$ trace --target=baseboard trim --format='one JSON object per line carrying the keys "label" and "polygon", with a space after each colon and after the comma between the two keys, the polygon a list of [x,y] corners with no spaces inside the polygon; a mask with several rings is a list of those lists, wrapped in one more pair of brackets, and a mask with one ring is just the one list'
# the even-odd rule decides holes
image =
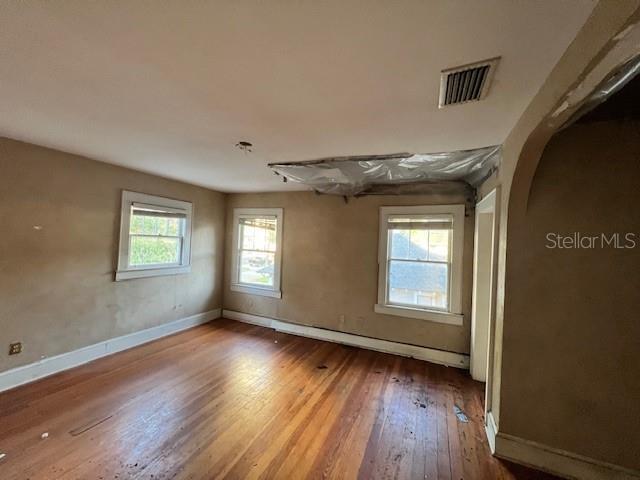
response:
{"label": "baseboard trim", "polygon": [[491,453],[494,454],[496,453],[496,438],[498,430],[496,424],[495,419],[491,411],[487,413],[487,418],[485,424],[485,430],[490,448]]}
{"label": "baseboard trim", "polygon": [[14,388],[97,359],[118,352],[158,339],[165,336],[220,318],[222,310],[220,308],[183,318],[175,321],[108,340],[72,351],[46,358],[36,362],[0,373],[0,392]]}
{"label": "baseboard trim", "polygon": [[504,433],[498,432],[495,437],[495,455],[500,458],[528,466],[553,474],[567,478],[585,480],[639,480],[640,472],[566,451],[551,447]]}
{"label": "baseboard trim", "polygon": [[359,347],[372,350],[414,358],[448,366],[465,369],[469,369],[469,356],[462,354],[378,339],[314,327],[295,324],[272,318],[223,309],[222,317],[274,329],[280,332]]}

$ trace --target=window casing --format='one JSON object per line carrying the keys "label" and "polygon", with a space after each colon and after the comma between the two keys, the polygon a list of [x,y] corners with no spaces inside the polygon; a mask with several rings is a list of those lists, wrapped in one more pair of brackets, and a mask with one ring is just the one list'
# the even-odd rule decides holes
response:
{"label": "window casing", "polygon": [[464,205],[431,205],[421,206],[381,207],[380,216],[378,300],[375,312],[456,325],[463,325],[463,316],[461,312],[462,262],[464,235]]}
{"label": "window casing", "polygon": [[121,221],[118,266],[115,277],[116,281],[145,277],[189,273],[191,260],[190,253],[192,214],[193,208],[191,203],[162,197],[127,191],[123,191],[122,200]]}
{"label": "window casing", "polygon": [[281,208],[240,208],[234,209],[233,224],[233,243],[231,277],[231,291],[281,298],[281,262],[283,211]]}

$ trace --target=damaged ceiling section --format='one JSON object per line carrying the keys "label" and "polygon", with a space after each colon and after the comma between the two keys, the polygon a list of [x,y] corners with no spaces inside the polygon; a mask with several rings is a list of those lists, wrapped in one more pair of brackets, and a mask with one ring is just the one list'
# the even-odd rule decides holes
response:
{"label": "damaged ceiling section", "polygon": [[284,180],[300,183],[308,186],[319,193],[340,195],[345,197],[378,194],[439,193],[471,191],[485,180],[499,167],[501,155],[501,146],[491,146],[477,149],[459,151],[423,154],[405,153],[378,155],[335,157],[308,161],[268,164],[276,174],[282,176]]}
{"label": "damaged ceiling section", "polygon": [[[295,182],[309,186],[318,193],[345,196],[417,194],[429,193],[444,194],[464,192],[469,200],[474,199],[475,189],[498,169],[501,163],[502,149],[500,144],[476,149],[436,153],[398,153],[394,154],[335,157],[307,161],[269,164],[270,168],[285,181]],[[626,56],[625,61],[602,81],[589,90],[585,80],[577,86],[551,115],[552,120],[568,109],[574,111],[568,120],[556,127],[560,130],[572,124],[613,95],[634,78],[640,75],[640,57],[637,53],[637,45],[633,45],[632,54]],[[626,37],[640,37],[640,29],[636,25],[624,33]],[[632,30],[637,36],[628,35]]]}
{"label": "damaged ceiling section", "polygon": [[620,66],[602,81],[593,92],[578,104],[575,111],[560,129],[563,130],[579,120],[615,94],[640,74],[640,55],[637,55]]}

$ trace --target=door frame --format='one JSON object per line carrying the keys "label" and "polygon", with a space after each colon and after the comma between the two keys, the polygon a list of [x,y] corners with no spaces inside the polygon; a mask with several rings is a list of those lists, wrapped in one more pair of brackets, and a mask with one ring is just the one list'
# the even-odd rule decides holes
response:
{"label": "door frame", "polygon": [[495,320],[498,263],[500,187],[498,186],[485,196],[476,204],[475,213],[474,242],[473,281],[472,316],[471,361],[472,366],[474,361],[474,340],[473,336],[476,311],[475,313],[478,279],[478,251],[480,216],[486,214],[492,214],[492,229],[490,270],[491,284],[489,290],[490,295],[487,339],[488,343],[486,352],[487,358],[485,397],[485,424],[486,426],[492,409],[492,392],[494,368]]}

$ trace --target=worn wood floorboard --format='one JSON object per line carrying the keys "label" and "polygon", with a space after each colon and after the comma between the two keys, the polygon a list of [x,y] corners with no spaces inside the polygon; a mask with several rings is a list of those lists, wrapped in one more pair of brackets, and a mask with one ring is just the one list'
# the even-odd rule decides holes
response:
{"label": "worn wood floorboard", "polygon": [[[482,424],[482,386],[462,371],[414,360],[280,333],[227,320],[218,320],[0,394],[0,452],[7,454],[0,462],[1,480],[154,479],[323,479],[534,479],[551,477],[497,460],[490,455]],[[463,423],[454,413],[455,404],[464,411],[470,421]]]}

